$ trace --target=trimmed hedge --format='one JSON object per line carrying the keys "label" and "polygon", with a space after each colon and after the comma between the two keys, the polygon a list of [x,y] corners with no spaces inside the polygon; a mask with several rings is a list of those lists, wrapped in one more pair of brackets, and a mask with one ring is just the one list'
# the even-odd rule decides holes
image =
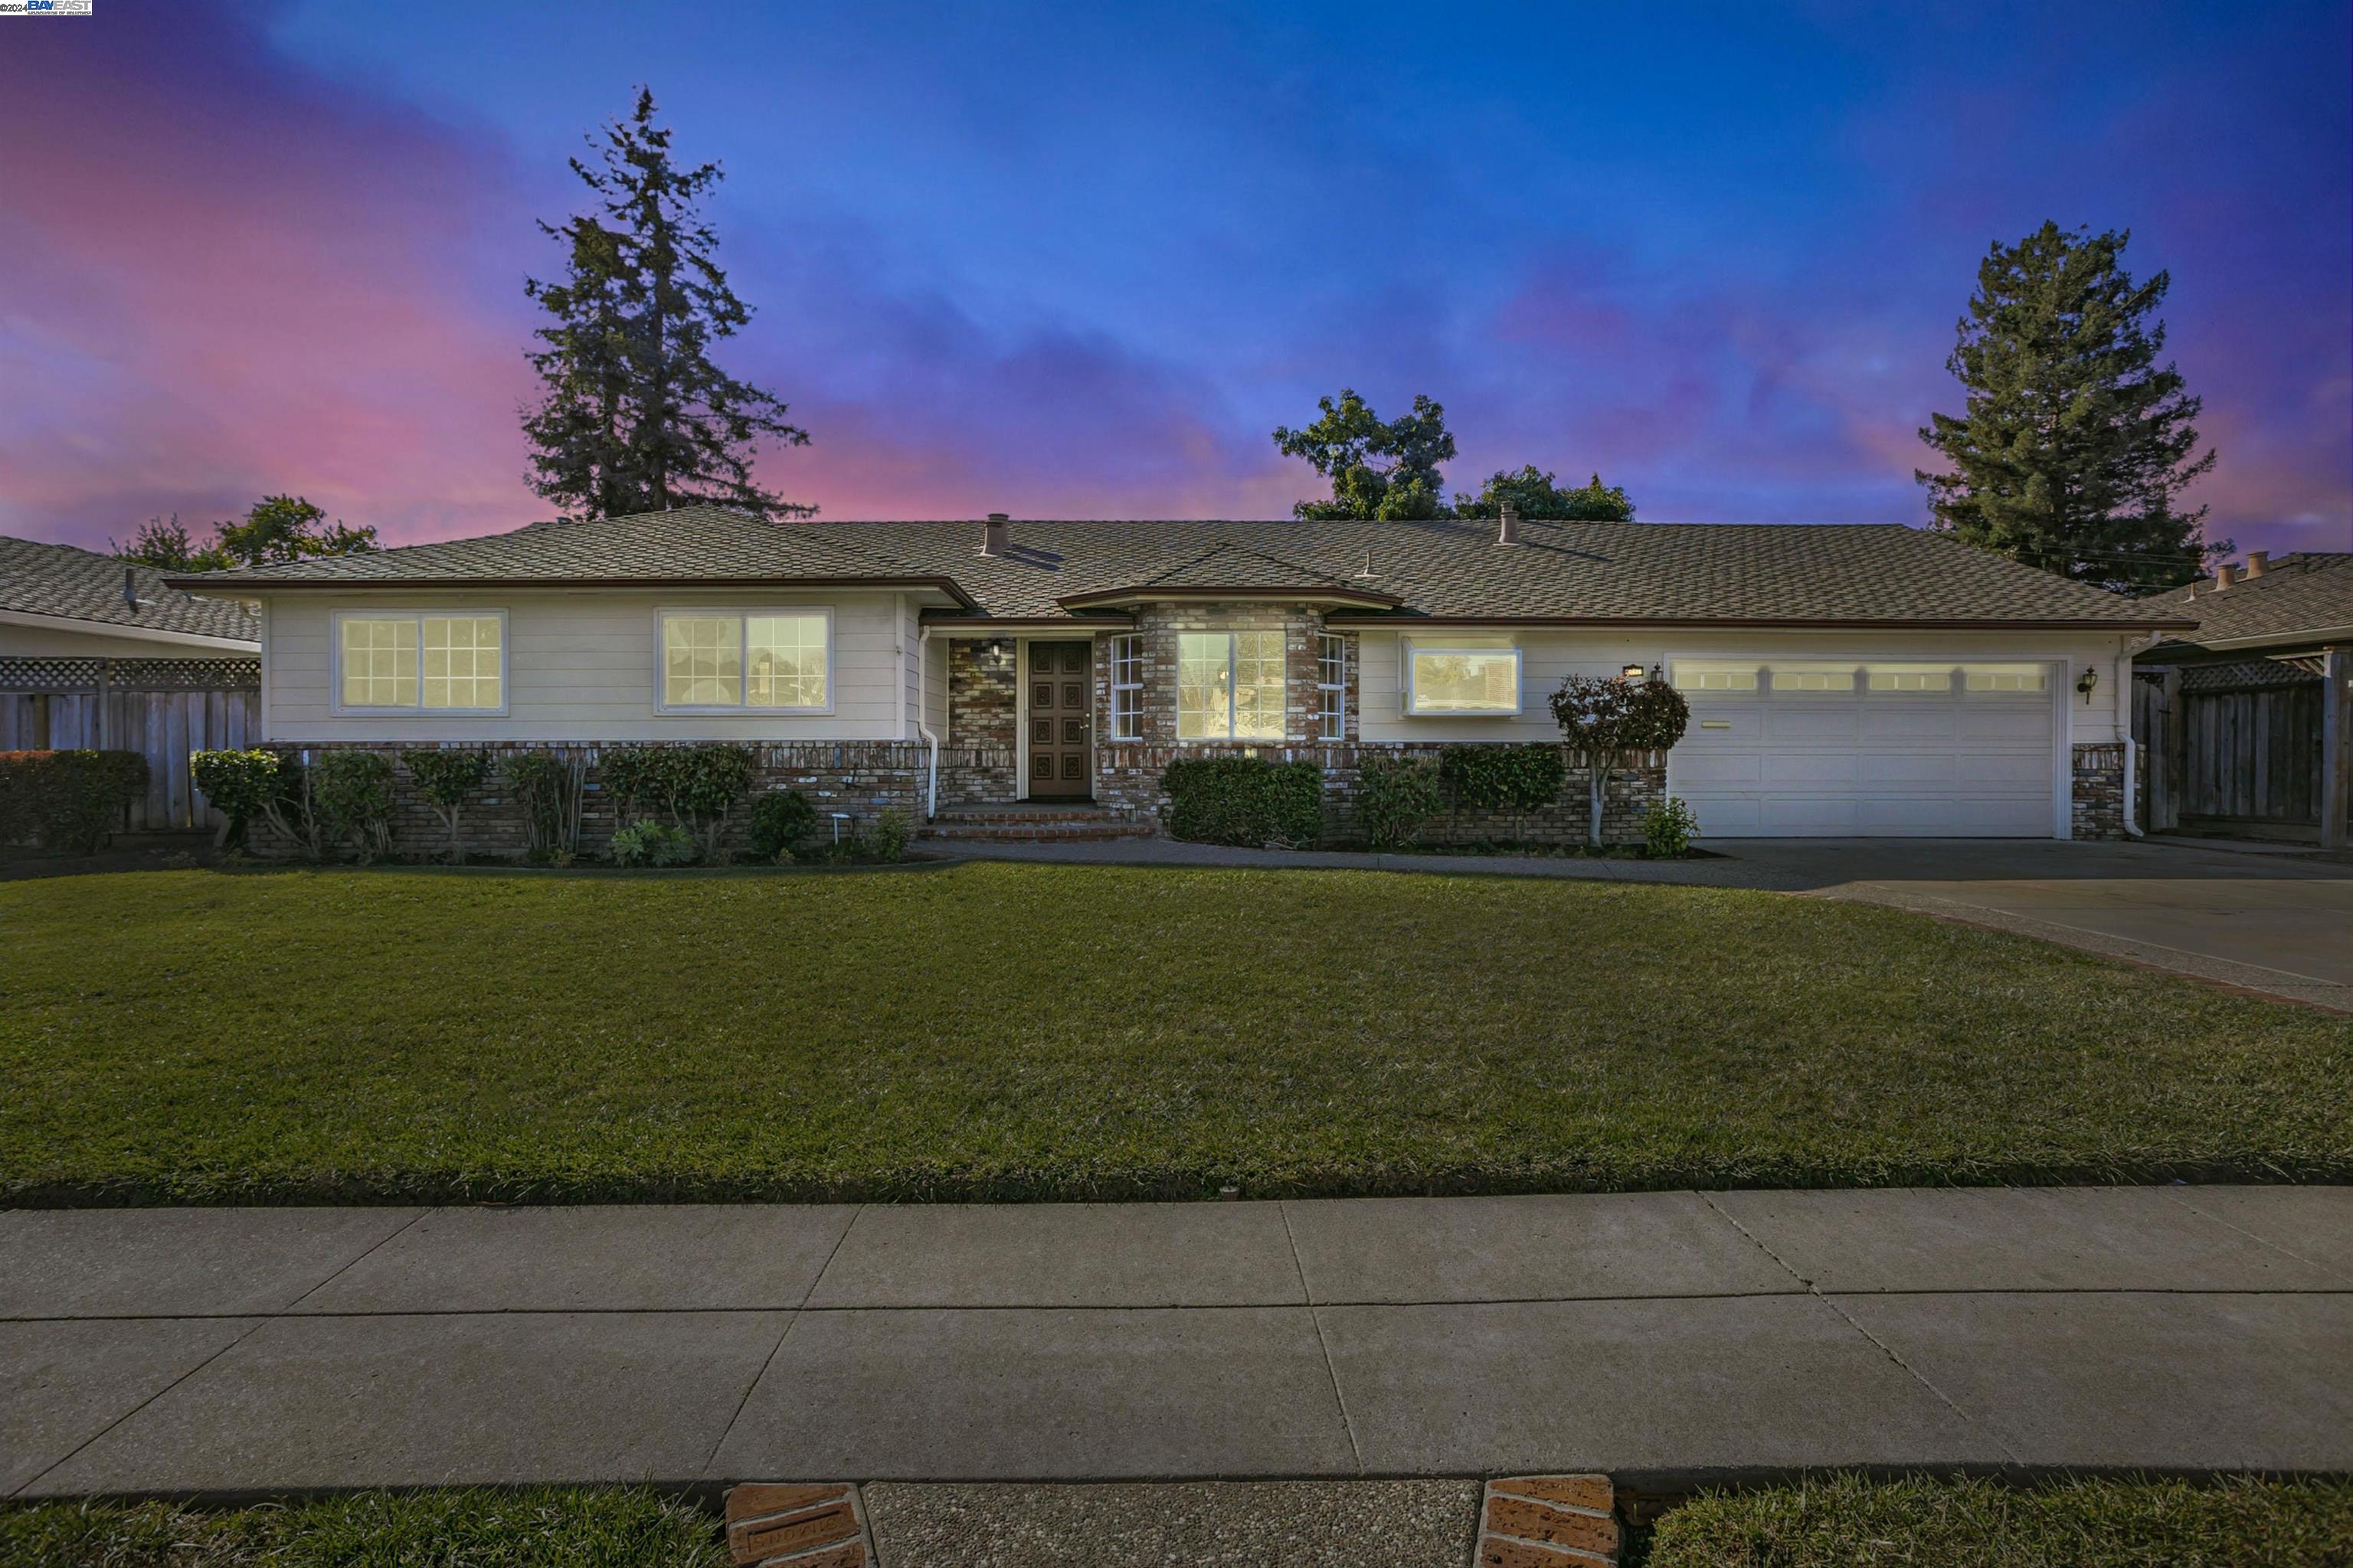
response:
{"label": "trimmed hedge", "polygon": [[1164,825],[1173,838],[1244,847],[1303,847],[1316,842],[1323,835],[1323,781],[1320,768],[1312,762],[1272,763],[1263,758],[1244,756],[1183,758],[1169,765],[1161,781],[1172,802]]}
{"label": "trimmed hedge", "polygon": [[0,842],[39,844],[90,853],[101,849],[121,821],[123,810],[147,786],[150,772],[143,756],[133,751],[66,750],[0,752]]}
{"label": "trimmed hedge", "polygon": [[1397,758],[1377,753],[1366,755],[1360,764],[1357,806],[1358,820],[1369,842],[1377,850],[1399,849],[1413,843],[1421,827],[1442,808],[1439,772],[1427,759]]}
{"label": "trimmed hedge", "polygon": [[1459,806],[1481,810],[1535,810],[1554,802],[1566,782],[1567,768],[1562,747],[1552,743],[1499,745],[1490,744],[1449,746],[1440,752],[1439,774]]}

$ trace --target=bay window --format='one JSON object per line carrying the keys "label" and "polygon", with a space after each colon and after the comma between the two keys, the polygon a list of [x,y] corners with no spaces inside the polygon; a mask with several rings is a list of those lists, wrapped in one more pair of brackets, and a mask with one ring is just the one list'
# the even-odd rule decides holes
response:
{"label": "bay window", "polygon": [[1515,715],[1521,710],[1521,653],[1516,647],[1455,649],[1406,645],[1406,712],[1411,715],[1447,715],[1497,716]]}
{"label": "bay window", "polygon": [[664,710],[743,709],[773,712],[829,712],[830,613],[822,609],[736,610],[668,610],[659,615],[660,708]]}
{"label": "bay window", "polygon": [[388,611],[339,611],[335,617],[336,705],[339,710],[406,709],[414,711],[498,713],[505,708],[505,617],[503,612]]}
{"label": "bay window", "polygon": [[1283,736],[1285,685],[1285,637],[1281,630],[1179,634],[1177,737],[1184,740],[1221,739],[1281,741]]}

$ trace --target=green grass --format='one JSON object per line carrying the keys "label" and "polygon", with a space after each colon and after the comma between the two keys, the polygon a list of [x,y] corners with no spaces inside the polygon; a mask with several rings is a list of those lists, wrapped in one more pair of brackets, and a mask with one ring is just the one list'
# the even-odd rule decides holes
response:
{"label": "green grass", "polygon": [[176,871],[0,883],[0,1196],[28,1202],[463,1199],[1201,1196],[1232,1181],[1252,1195],[2205,1177],[2342,1178],[2353,1172],[2353,1020],[2233,995],[2031,941],[1877,908],[1728,890],[1348,872],[1119,868],[983,863],[869,875]]}
{"label": "green grass", "polygon": [[712,1517],[689,1505],[630,1488],[530,1488],[509,1490],[480,1489],[364,1493],[285,1504],[210,1511],[153,1502],[133,1504],[64,1503],[0,1509],[0,1568],[721,1568],[728,1560]]}
{"label": "green grass", "polygon": [[2339,1568],[2353,1561],[2353,1482],[2229,1479],[2210,1484],[2127,1479],[2084,1479],[2022,1489],[1985,1481],[1911,1479],[1881,1482],[1837,1476],[1796,1485],[1702,1496],[1666,1513],[1651,1534],[1645,1568]]}

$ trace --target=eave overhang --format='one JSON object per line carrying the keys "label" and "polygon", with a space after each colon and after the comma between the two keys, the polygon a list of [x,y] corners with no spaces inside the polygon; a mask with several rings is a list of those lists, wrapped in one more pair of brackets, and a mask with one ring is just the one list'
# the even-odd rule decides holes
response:
{"label": "eave overhang", "polygon": [[941,593],[965,610],[977,612],[980,606],[957,582],[944,576],[843,577],[470,577],[271,578],[195,576],[164,578],[167,586],[206,598],[243,599],[286,592],[399,593],[538,590],[661,589],[686,591],[764,589],[815,590],[933,591]]}
{"label": "eave overhang", "polygon": [[1683,617],[1429,616],[1408,614],[1365,615],[1327,615],[1326,626],[1353,630],[1412,630],[1418,628],[1538,628],[1552,629],[1781,630],[1991,631],[2052,631],[2121,635],[2155,630],[2195,628],[2195,622],[2176,620],[2095,621],[2063,620],[1909,619]]}

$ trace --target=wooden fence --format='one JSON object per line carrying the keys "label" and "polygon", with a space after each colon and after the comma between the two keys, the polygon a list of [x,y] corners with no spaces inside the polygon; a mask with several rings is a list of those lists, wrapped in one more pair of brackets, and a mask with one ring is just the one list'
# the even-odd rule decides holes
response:
{"label": "wooden fence", "polygon": [[2323,783],[2322,737],[2327,686],[2303,661],[2259,659],[2137,673],[2134,684],[2133,727],[2141,749],[2139,791],[2144,826],[2156,832],[2180,826],[2186,819],[2202,819],[2213,825],[2316,830],[2319,828]]}
{"label": "wooden fence", "polygon": [[260,739],[259,661],[247,659],[128,660],[0,658],[0,750],[90,748],[139,751],[149,763],[149,789],[131,805],[126,827],[133,831],[216,828],[221,819],[193,786],[189,756],[198,750],[253,746]]}

